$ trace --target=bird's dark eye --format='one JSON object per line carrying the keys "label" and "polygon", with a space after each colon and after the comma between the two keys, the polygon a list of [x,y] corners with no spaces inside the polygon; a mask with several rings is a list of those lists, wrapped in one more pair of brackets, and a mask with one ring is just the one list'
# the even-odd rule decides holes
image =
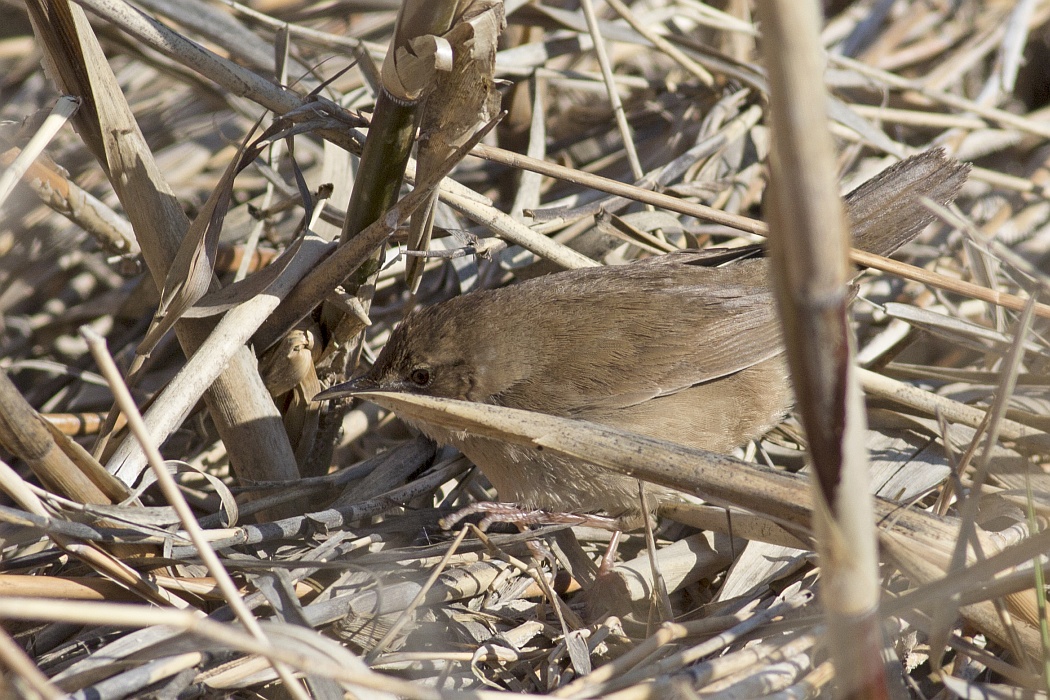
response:
{"label": "bird's dark eye", "polygon": [[418,387],[423,388],[427,386],[431,383],[432,378],[431,371],[427,368],[421,367],[413,370],[412,371],[409,376],[411,382]]}

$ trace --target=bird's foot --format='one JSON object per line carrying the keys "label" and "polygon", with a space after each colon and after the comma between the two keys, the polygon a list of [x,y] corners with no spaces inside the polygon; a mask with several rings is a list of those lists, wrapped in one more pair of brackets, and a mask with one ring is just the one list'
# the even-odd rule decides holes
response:
{"label": "bird's foot", "polygon": [[521,526],[564,525],[592,527],[617,532],[622,528],[617,519],[593,514],[553,513],[541,510],[524,508],[516,504],[492,502],[479,502],[466,507],[439,521],[439,525],[444,529],[449,529],[465,518],[477,514],[485,514],[478,527],[483,531],[495,523],[509,523]]}

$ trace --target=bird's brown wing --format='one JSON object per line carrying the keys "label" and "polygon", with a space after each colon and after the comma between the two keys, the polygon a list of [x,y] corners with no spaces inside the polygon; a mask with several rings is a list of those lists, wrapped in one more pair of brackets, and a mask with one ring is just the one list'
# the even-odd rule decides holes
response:
{"label": "bird's brown wing", "polygon": [[[631,346],[636,356],[638,371],[633,382],[621,384],[618,391],[593,402],[592,406],[601,408],[629,406],[658,397],[671,395],[687,388],[729,376],[780,354],[783,350],[774,297],[768,283],[768,264],[763,260],[736,262],[724,268],[698,268],[683,264],[670,278],[676,285],[673,290],[652,292],[652,297],[666,297],[666,319],[640,317],[637,324],[620,328],[622,341]],[[667,320],[676,326],[669,332],[665,332]]]}
{"label": "bird's brown wing", "polygon": [[[711,252],[684,251],[614,268],[575,270],[491,292],[495,295],[520,295],[517,305],[533,304],[546,319],[543,334],[524,333],[522,343],[534,343],[535,366],[493,400],[505,405],[571,415],[633,406],[743,371],[783,352],[767,262],[759,258],[732,262],[723,267],[704,267],[711,262]],[[914,237],[933,217],[921,200],[926,197],[943,204],[951,201],[965,181],[969,168],[935,149],[902,161],[858,188],[846,197],[846,211],[853,226],[856,246],[885,256]],[[503,333],[517,338],[521,317],[514,319],[492,319],[494,324],[506,323]]]}
{"label": "bird's brown wing", "polygon": [[[544,299],[529,298],[549,310],[546,339],[533,350],[539,366],[518,385],[510,387],[494,400],[508,406],[542,409],[566,415],[630,406],[736,373],[783,351],[772,294],[766,283],[767,267],[765,260],[742,261],[723,268],[689,266],[692,255],[685,252],[598,273],[585,270],[559,276],[565,284],[544,284]],[[554,349],[572,347],[571,354]]]}
{"label": "bird's brown wing", "polygon": [[[636,323],[613,326],[625,342],[638,348],[633,360],[640,369],[635,377],[621,383],[615,392],[593,392],[595,407],[629,406],[742,371],[782,352],[779,325],[766,261],[758,259],[736,261],[716,269],[702,267],[711,263],[710,251],[682,251],[626,266],[638,278],[657,268],[667,273],[660,276],[695,302],[686,306],[679,305],[675,290],[649,290],[656,299],[666,295],[667,315],[681,324],[680,332],[668,333],[658,319],[641,319]],[[971,167],[949,157],[939,148],[902,160],[863,184],[845,197],[845,209],[853,230],[855,247],[886,256],[914,238],[935,216],[923,202],[926,198],[941,204],[951,203],[966,180]]]}

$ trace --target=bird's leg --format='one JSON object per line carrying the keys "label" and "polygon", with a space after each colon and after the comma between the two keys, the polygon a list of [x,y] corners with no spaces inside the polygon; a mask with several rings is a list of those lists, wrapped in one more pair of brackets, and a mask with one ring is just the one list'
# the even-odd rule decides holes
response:
{"label": "bird's leg", "polygon": [[527,509],[515,504],[491,502],[479,502],[466,507],[439,521],[439,525],[445,529],[449,529],[466,517],[481,513],[486,514],[479,524],[479,528],[483,531],[496,522],[528,525],[557,525],[586,526],[618,532],[621,527],[617,519],[592,514],[555,513],[534,509]]}
{"label": "bird's leg", "polygon": [[516,524],[521,530],[528,526],[557,525],[584,526],[607,530],[613,534],[595,576],[600,577],[612,571],[622,532],[622,525],[618,519],[592,514],[554,513],[536,509],[526,509],[516,504],[493,502],[478,502],[461,509],[438,522],[443,529],[450,529],[463,519],[470,516],[482,513],[486,514],[477,527],[483,531],[496,522]]}
{"label": "bird's leg", "polygon": [[615,559],[622,534],[622,530],[617,529],[612,531],[611,538],[605,553],[602,558],[595,577],[599,578],[611,572],[614,566]]}

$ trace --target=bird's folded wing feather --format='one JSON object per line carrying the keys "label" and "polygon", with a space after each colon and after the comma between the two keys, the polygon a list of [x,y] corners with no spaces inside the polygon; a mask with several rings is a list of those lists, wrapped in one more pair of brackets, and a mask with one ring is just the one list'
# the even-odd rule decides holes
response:
{"label": "bird's folded wing feather", "polygon": [[[505,405],[532,408],[527,403],[565,414],[629,406],[738,372],[782,352],[780,332],[764,260],[743,261],[721,269],[684,264],[691,256],[685,253],[662,257],[655,263],[667,268],[664,275],[652,275],[645,263],[625,266],[615,274],[574,275],[573,284],[552,293],[551,305],[558,305],[557,323],[548,326],[548,340],[554,348],[569,343],[577,350],[569,356],[534,348],[544,366],[521,385],[510,387],[498,400]],[[564,378],[558,383],[549,378],[554,376]]]}

